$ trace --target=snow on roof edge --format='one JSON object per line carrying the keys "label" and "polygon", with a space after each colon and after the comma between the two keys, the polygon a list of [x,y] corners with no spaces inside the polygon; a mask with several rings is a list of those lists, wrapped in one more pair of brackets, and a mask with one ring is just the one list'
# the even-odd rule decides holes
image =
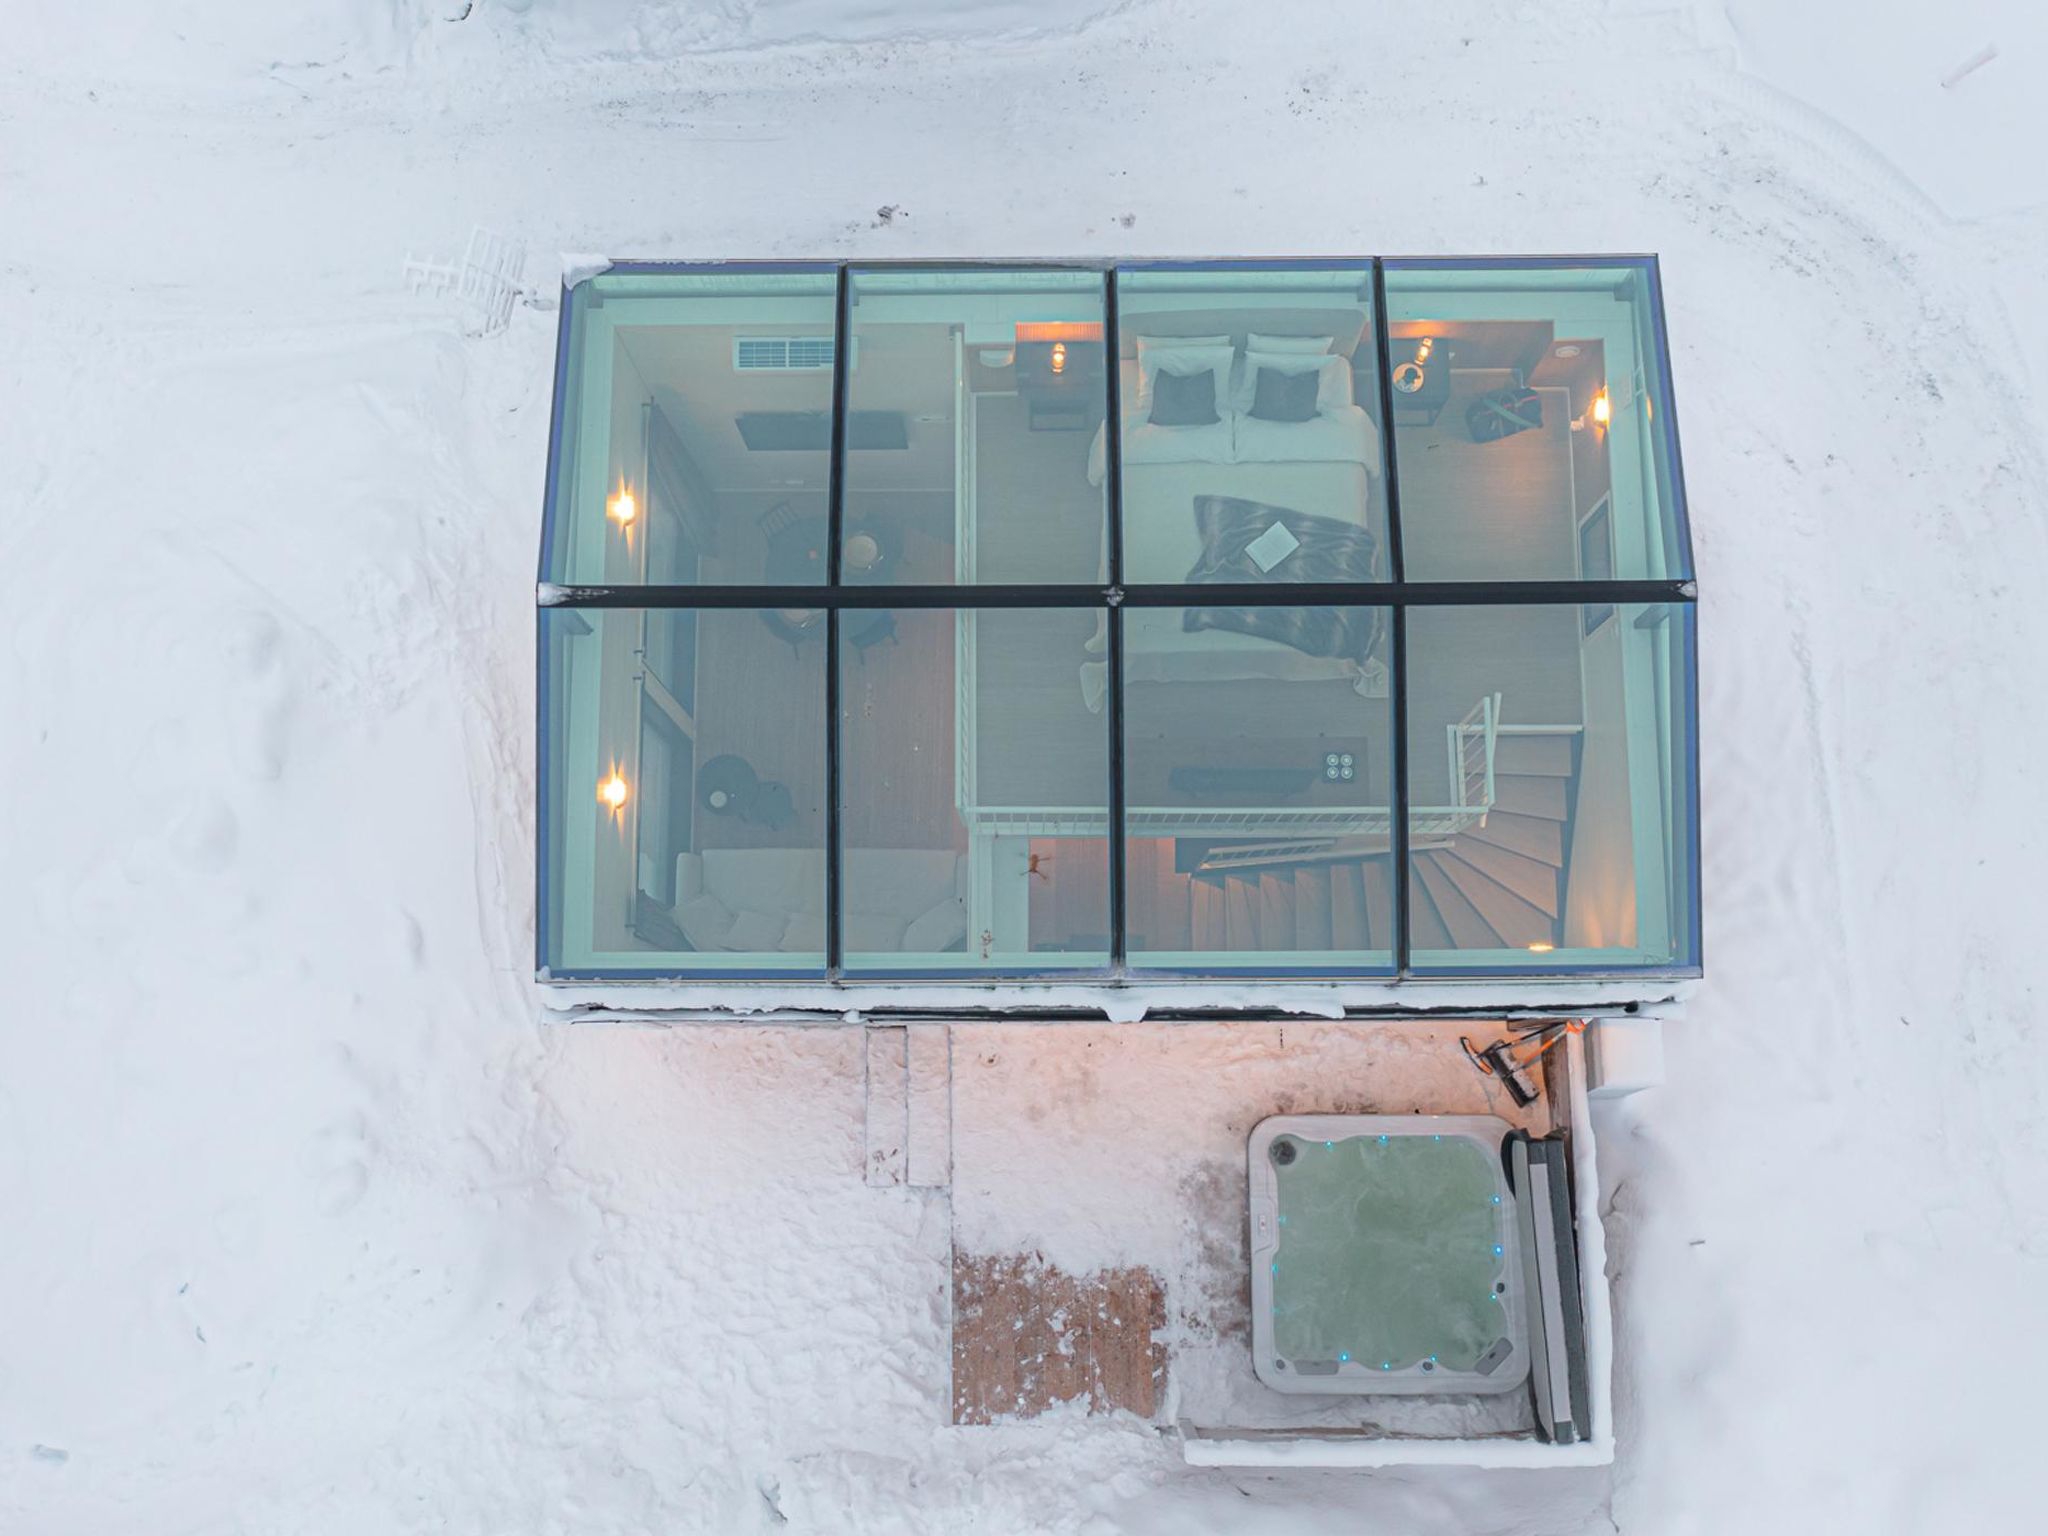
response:
{"label": "snow on roof edge", "polygon": [[1664,978],[1626,980],[1562,977],[1552,981],[1512,984],[1432,983],[1391,986],[1312,984],[1174,984],[1129,986],[1019,985],[948,986],[865,984],[849,987],[824,984],[712,986],[659,982],[543,982],[543,1016],[559,1022],[654,1022],[695,1020],[860,1023],[870,1016],[914,1011],[999,1022],[1007,1015],[1059,1012],[1116,1023],[1141,1022],[1149,1016],[1221,1011],[1341,1019],[1353,1010],[1412,1015],[1635,1012],[1639,1016],[1680,1004],[1696,990],[1697,982]]}
{"label": "snow on roof edge", "polygon": [[562,267],[562,281],[565,289],[573,290],[583,282],[609,270],[613,264],[610,258],[602,255],[563,253],[561,257]]}

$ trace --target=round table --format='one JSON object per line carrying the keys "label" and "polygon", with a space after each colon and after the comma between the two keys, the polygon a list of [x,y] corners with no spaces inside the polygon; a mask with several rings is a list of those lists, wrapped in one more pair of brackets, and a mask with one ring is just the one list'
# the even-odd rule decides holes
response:
{"label": "round table", "polygon": [[[829,520],[821,515],[801,518],[769,539],[764,564],[764,578],[770,586],[812,586],[824,584],[827,573],[826,551],[829,543]],[[849,582],[883,583],[894,570],[900,555],[900,541],[886,525],[860,520],[848,523],[846,530],[847,550],[842,552],[842,579]],[[873,557],[859,566],[846,559],[847,552],[857,556],[871,548]]]}
{"label": "round table", "polygon": [[757,796],[761,782],[755,769],[743,758],[729,753],[709,759],[696,773],[697,798],[704,809],[718,815],[745,815]]}

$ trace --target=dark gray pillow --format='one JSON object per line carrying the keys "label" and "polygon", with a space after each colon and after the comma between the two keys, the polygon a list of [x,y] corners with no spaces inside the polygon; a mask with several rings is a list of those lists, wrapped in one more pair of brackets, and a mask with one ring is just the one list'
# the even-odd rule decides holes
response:
{"label": "dark gray pillow", "polygon": [[1214,424],[1220,420],[1216,410],[1216,374],[1213,369],[1194,374],[1176,375],[1162,369],[1154,374],[1150,423],[1155,426],[1190,427]]}
{"label": "dark gray pillow", "polygon": [[1258,372],[1254,402],[1250,414],[1257,419],[1281,422],[1300,422],[1316,416],[1321,373],[1320,367],[1291,372],[1262,366]]}

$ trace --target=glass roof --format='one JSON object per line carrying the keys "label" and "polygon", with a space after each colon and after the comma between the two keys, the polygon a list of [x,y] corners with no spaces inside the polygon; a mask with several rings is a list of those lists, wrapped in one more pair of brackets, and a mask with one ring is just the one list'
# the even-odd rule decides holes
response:
{"label": "glass roof", "polygon": [[541,563],[539,964],[546,978],[1405,977],[1694,974],[1699,964],[1693,571],[1653,259],[629,265],[578,284],[564,299]]}

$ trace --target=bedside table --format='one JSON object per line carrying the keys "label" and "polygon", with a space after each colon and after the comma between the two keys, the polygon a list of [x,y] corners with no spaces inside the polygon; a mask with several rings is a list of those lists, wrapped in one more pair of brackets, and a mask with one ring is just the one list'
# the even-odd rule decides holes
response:
{"label": "bedside table", "polygon": [[1104,344],[1099,340],[1020,340],[1015,347],[1016,391],[1027,407],[1030,431],[1090,431],[1105,413]]}

